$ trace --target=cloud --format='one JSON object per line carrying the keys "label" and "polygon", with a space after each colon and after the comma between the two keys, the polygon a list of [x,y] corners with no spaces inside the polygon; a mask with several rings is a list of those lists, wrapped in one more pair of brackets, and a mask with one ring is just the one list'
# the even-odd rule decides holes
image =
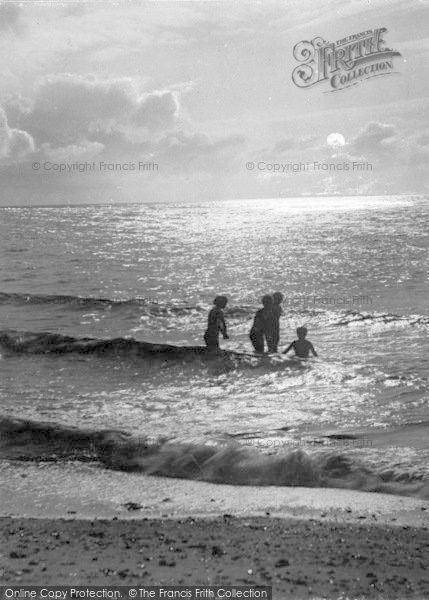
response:
{"label": "cloud", "polygon": [[16,123],[31,134],[37,142],[42,157],[58,161],[69,159],[89,160],[95,156],[114,161],[148,159],[162,163],[163,168],[180,172],[197,169],[203,172],[231,164],[234,158],[229,152],[244,143],[244,137],[235,134],[223,135],[210,135],[195,131],[191,120],[179,119],[179,100],[177,90],[164,90],[139,93],[137,80],[131,78],[101,79],[89,75],[55,74],[44,78],[37,89],[35,98],[31,105],[20,96],[9,97],[8,107]]}
{"label": "cloud", "polygon": [[[279,140],[273,147],[272,151],[254,155],[253,161],[264,160],[275,162],[284,165],[290,162],[309,164],[309,170],[294,174],[287,170],[265,171],[260,178],[274,196],[285,180],[289,190],[295,189],[300,193],[316,193],[373,194],[396,193],[410,190],[410,180],[417,191],[427,189],[427,178],[426,173],[429,156],[429,133],[424,130],[417,133],[414,126],[387,123],[372,120],[361,125],[354,135],[347,135],[349,141],[342,147],[332,148],[327,144],[325,136],[301,138],[300,134]],[[326,170],[313,170],[313,161],[326,164]],[[341,166],[337,169],[333,167],[328,169],[329,164]],[[342,164],[348,164],[347,168],[341,168]],[[323,177],[329,169],[329,176]]]}
{"label": "cloud", "polygon": [[124,79],[100,81],[93,77],[63,74],[47,76],[39,85],[32,109],[24,117],[23,122],[28,130],[41,142],[54,142],[60,145],[67,145],[86,138],[90,130],[99,127],[108,128],[109,123],[120,121],[124,116],[132,111],[136,102],[136,92],[130,79]]}
{"label": "cloud", "polygon": [[132,116],[132,120],[138,125],[152,129],[161,129],[173,124],[174,118],[178,115],[179,109],[179,103],[176,94],[169,91],[156,92],[142,96],[138,101],[138,105]]}
{"label": "cloud", "polygon": [[48,143],[41,148],[44,157],[54,162],[61,162],[68,161],[66,162],[79,161],[89,161],[101,154],[104,149],[104,145],[98,142],[92,142],[86,141],[80,144],[72,144],[66,147],[56,148],[51,147]]}
{"label": "cloud", "polygon": [[274,154],[275,153],[280,153],[287,152],[290,150],[294,149],[296,146],[296,142],[294,139],[290,138],[285,138],[287,139],[280,140],[276,143],[273,149]]}
{"label": "cloud", "polygon": [[127,128],[138,127],[150,130],[165,130],[173,125],[179,110],[179,101],[176,93],[168,90],[139,94],[136,82],[132,78],[100,79],[90,75],[83,76],[72,74],[55,74],[44,78],[38,88],[32,108],[22,115],[22,125],[40,141],[62,145],[69,145],[86,139],[91,135],[96,137],[97,132],[107,132],[118,127]]}
{"label": "cloud", "polygon": [[9,127],[5,111],[0,106],[0,160],[7,163],[20,160],[33,151],[35,146],[33,138],[25,131]]}
{"label": "cloud", "polygon": [[206,134],[188,132],[180,130],[168,133],[148,147],[148,154],[152,159],[161,164],[163,169],[168,169],[174,172],[187,173],[229,171],[235,168],[238,160],[238,151],[245,141],[244,136],[234,134],[222,136],[210,136]]}
{"label": "cloud", "polygon": [[32,102],[27,98],[23,97],[20,93],[14,93],[6,96],[2,104],[5,111],[6,112],[9,125],[13,127],[19,127],[22,116],[28,113],[31,109]]}
{"label": "cloud", "polygon": [[244,142],[244,137],[239,135],[228,136],[221,138],[212,138],[205,134],[200,134],[196,133],[192,134],[186,133],[182,131],[178,131],[167,135],[161,142],[160,146],[175,151],[179,152],[187,157],[202,153],[205,154],[210,153],[214,150],[223,150],[232,145],[240,144]]}
{"label": "cloud", "polygon": [[318,137],[312,135],[295,139],[293,138],[287,138],[280,140],[274,145],[273,150],[274,154],[279,153],[287,153],[291,150],[296,150],[297,152],[315,149],[317,145]]}
{"label": "cloud", "polygon": [[4,2],[0,4],[0,30],[5,31],[17,31],[19,27],[20,7],[12,2]]}
{"label": "cloud", "polygon": [[370,152],[378,152],[386,147],[386,142],[387,142],[396,135],[396,129],[394,125],[381,123],[372,121],[366,125],[350,143],[349,146],[351,150],[361,153]]}

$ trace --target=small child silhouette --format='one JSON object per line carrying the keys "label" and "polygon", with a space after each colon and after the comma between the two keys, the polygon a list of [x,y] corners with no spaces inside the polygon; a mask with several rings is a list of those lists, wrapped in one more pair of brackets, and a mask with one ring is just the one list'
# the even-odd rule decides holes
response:
{"label": "small child silhouette", "polygon": [[297,357],[304,358],[308,358],[311,351],[314,356],[318,356],[311,342],[305,339],[307,334],[307,327],[298,327],[296,331],[298,336],[298,340],[294,340],[284,351],[283,354],[286,354],[293,348]]}

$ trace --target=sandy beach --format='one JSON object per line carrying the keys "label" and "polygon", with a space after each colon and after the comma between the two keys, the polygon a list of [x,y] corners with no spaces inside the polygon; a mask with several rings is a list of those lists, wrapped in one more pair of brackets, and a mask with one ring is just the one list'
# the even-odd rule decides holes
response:
{"label": "sandy beach", "polygon": [[426,569],[429,557],[427,528],[325,522],[314,519],[282,519],[267,517],[237,518],[229,514],[213,519],[182,519],[94,520],[0,518],[0,529],[3,542],[0,556],[1,584],[63,585],[135,585],[215,585],[224,584],[273,585],[273,597],[279,600],[309,598],[375,598],[380,599],[427,598],[429,594],[429,580]]}
{"label": "sandy beach", "polygon": [[4,584],[145,585],[198,585],[203,584],[272,585],[275,600],[310,598],[374,598],[386,600],[429,597],[429,578],[425,569],[429,561],[428,500],[347,490],[294,487],[231,486],[94,469],[84,465],[66,469],[58,465],[14,464],[2,470],[0,533],[0,583]]}

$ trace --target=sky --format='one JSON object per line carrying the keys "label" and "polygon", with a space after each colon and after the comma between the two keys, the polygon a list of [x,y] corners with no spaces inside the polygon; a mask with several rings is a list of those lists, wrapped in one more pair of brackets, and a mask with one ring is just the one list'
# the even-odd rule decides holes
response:
{"label": "sky", "polygon": [[[354,195],[423,194],[428,192],[427,166],[429,157],[427,0],[328,0],[316,4],[313,0],[283,0],[278,2],[202,1],[34,2],[27,0],[19,2],[0,2],[0,206],[130,202],[188,202],[218,199],[295,197],[305,195]],[[299,64],[294,56],[294,45],[320,37],[328,43],[383,26],[385,45],[401,54],[393,59],[395,72],[361,81],[356,85],[333,92],[328,81],[306,88],[295,86],[291,74]]]}

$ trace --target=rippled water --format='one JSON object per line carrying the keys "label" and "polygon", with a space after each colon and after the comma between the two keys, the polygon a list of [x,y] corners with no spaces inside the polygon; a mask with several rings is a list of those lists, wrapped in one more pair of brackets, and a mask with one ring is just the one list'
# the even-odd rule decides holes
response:
{"label": "rippled water", "polygon": [[[387,197],[216,202],[193,204],[0,209],[0,245],[2,253],[0,307],[1,329],[22,332],[52,332],[77,338],[88,337],[108,339],[131,336],[139,340],[180,345],[200,345],[213,295],[224,292],[230,298],[226,314],[231,338],[222,347],[249,353],[248,331],[262,294],[279,290],[286,296],[281,326],[282,346],[294,339],[296,326],[306,325],[320,358],[305,365],[284,361],[281,357],[227,361],[141,359],[131,355],[105,355],[18,353],[3,351],[0,363],[0,412],[4,415],[96,428],[118,428],[156,437],[167,436],[185,440],[253,439],[258,440],[323,435],[347,431],[369,436],[376,432],[373,450],[365,450],[372,460],[423,465],[428,459],[427,426],[415,433],[414,423],[428,423],[428,281],[429,211],[425,199]],[[387,445],[382,434],[390,431],[394,437]]]}

